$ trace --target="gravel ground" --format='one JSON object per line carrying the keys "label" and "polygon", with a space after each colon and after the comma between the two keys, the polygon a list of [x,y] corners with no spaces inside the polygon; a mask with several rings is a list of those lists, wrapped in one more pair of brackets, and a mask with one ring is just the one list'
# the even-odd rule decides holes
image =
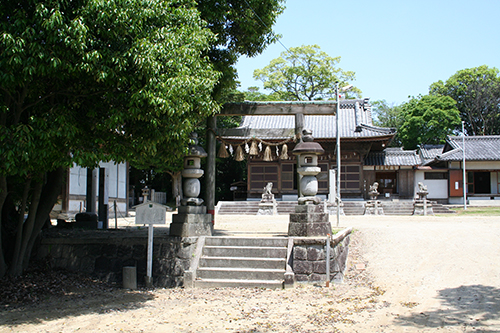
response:
{"label": "gravel ground", "polygon": [[[341,217],[340,227],[354,227],[355,231],[351,243],[347,277],[345,283],[328,287],[324,285],[300,285],[296,288],[287,290],[245,289],[168,289],[129,291],[113,288],[94,288],[89,294],[84,287],[27,304],[3,306],[0,311],[0,332],[71,332],[75,331],[176,332],[451,332],[500,332],[500,217],[454,216],[428,217]],[[216,231],[220,234],[247,235],[286,235],[288,216],[263,217],[247,216],[216,216]],[[119,227],[127,227],[133,219],[119,221]],[[335,215],[331,219],[335,226]]]}

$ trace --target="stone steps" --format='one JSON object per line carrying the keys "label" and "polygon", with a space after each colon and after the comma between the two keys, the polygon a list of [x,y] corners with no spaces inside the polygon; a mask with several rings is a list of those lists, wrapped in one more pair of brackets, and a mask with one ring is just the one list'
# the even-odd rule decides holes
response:
{"label": "stone steps", "polygon": [[[223,215],[227,215],[231,214],[238,215],[257,215],[259,208],[259,201],[241,201],[237,202],[222,202],[218,214]],[[380,201],[385,215],[401,215],[403,216],[412,215],[414,210],[413,201]],[[365,201],[343,201],[343,211],[346,216],[363,215],[365,210]],[[291,214],[295,212],[296,201],[277,201],[277,210],[279,215]],[[444,205],[435,203],[433,201],[433,208],[434,214],[442,214],[455,213]]]}
{"label": "stone steps", "polygon": [[288,239],[283,237],[261,237],[257,238],[241,237],[206,237],[202,253],[196,273],[195,287],[207,288],[212,287],[248,287],[271,288],[283,288],[286,263]]}

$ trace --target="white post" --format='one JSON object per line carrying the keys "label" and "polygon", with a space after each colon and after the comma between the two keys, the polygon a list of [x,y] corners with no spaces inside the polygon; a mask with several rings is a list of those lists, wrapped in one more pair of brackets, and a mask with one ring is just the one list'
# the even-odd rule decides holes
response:
{"label": "white post", "polygon": [[330,281],[330,234],[327,234],[326,243],[326,287],[329,287]]}
{"label": "white post", "polygon": [[468,209],[467,208],[467,197],[466,192],[467,182],[466,175],[465,156],[465,136],[464,125],[464,121],[462,121],[462,139],[463,147],[462,145],[463,157],[463,197],[464,203],[463,201],[464,206],[464,210]]}
{"label": "white post", "polygon": [[337,195],[336,193],[337,215],[337,227],[339,227],[340,221],[340,185],[341,163],[340,145],[339,120],[339,113],[340,109],[339,102],[339,95],[338,82],[336,82],[335,90],[336,92],[336,146],[337,170],[337,174],[336,187]]}
{"label": "white post", "polygon": [[148,226],[148,242],[147,263],[147,267],[146,286],[149,288],[153,286],[152,271],[152,267],[153,247],[153,224],[150,223]]}

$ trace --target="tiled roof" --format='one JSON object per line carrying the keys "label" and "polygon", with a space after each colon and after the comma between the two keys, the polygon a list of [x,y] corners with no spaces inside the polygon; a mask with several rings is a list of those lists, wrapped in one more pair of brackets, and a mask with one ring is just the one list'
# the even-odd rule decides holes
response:
{"label": "tiled roof", "polygon": [[463,158],[463,153],[462,149],[463,145],[463,140],[465,140],[465,159],[471,161],[500,161],[500,136],[469,136],[464,138],[460,136],[449,136],[447,139],[447,143],[444,148],[442,154],[437,156],[435,160],[442,161],[461,161]]}
{"label": "tiled roof", "polygon": [[365,159],[365,165],[376,166],[416,166],[420,165],[421,161],[417,154],[415,150],[410,150],[406,151],[401,148],[387,148],[381,152],[370,152]]}
{"label": "tiled roof", "polygon": [[442,154],[443,152],[444,144],[438,144],[432,145],[428,144],[430,145],[424,145],[420,146],[420,151],[419,149],[420,156],[422,160],[422,164],[426,165],[425,164],[434,160],[437,156]]}
{"label": "tiled roof", "polygon": [[[371,109],[366,98],[365,100],[345,100],[340,102],[340,109],[339,113],[340,121],[340,138],[373,138],[385,136],[391,136],[395,133],[395,129],[377,127],[372,124]],[[291,115],[284,115],[282,116],[244,116],[241,124],[240,129],[295,129],[295,116]],[[304,118],[304,127],[312,130],[313,137],[327,139],[336,137],[336,115],[306,115]],[[272,134],[267,138],[273,138]]]}

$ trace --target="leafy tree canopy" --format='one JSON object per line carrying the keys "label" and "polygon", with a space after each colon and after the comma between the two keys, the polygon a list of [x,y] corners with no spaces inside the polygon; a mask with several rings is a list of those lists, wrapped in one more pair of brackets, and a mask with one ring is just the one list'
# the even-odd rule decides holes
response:
{"label": "leafy tree canopy", "polygon": [[203,19],[208,23],[208,27],[217,37],[216,43],[212,43],[208,54],[216,70],[222,74],[214,93],[215,98],[219,101],[228,89],[236,89],[237,72],[234,66],[240,56],[252,57],[262,52],[266,46],[277,40],[277,35],[273,33],[272,28],[278,16],[284,11],[283,0],[199,0],[197,7]]}
{"label": "leafy tree canopy", "polygon": [[405,149],[416,149],[418,145],[425,144],[437,144],[444,143],[447,135],[452,134],[455,129],[461,124],[459,112],[456,107],[456,103],[452,98],[447,96],[426,95],[413,98],[401,106],[402,113],[404,120],[399,131],[399,136]]}
{"label": "leafy tree canopy", "polygon": [[[219,109],[211,97],[219,76],[205,55],[216,38],[200,17],[195,2],[189,0],[161,1],[80,0],[72,1],[47,1],[22,0],[0,2],[0,153],[2,157],[0,164],[0,232],[10,233],[0,239],[10,240],[0,248],[0,277],[9,265],[11,275],[18,275],[27,262],[34,241],[54,204],[61,187],[62,170],[74,163],[84,166],[94,166],[101,160],[127,161],[139,165],[148,163],[156,153],[166,147],[171,152],[184,152],[189,134],[196,124]],[[178,155],[164,153],[164,166],[176,162]],[[23,222],[24,212],[29,212],[28,219]],[[9,248],[6,260],[2,251]]]}
{"label": "leafy tree canopy", "polygon": [[[355,79],[355,73],[351,71],[345,71],[337,66],[340,61],[340,57],[331,57],[320,49],[319,45],[303,45],[305,46],[291,48],[287,51],[282,52],[281,57],[272,60],[268,66],[254,71],[254,78],[260,80],[264,83],[264,88],[272,91],[281,100],[311,100],[330,99],[335,98],[335,83],[338,82],[340,87],[346,86],[350,82]],[[360,96],[361,92],[358,88],[353,88],[350,93],[356,96]]]}
{"label": "leafy tree canopy", "polygon": [[[384,100],[379,100],[372,103],[373,112],[375,116],[373,121],[376,126],[399,129],[402,125],[404,121],[403,115],[401,107],[394,104],[390,105]],[[392,141],[390,146],[401,146],[401,141],[399,137],[399,132],[396,132],[396,135]]]}
{"label": "leafy tree canopy", "polygon": [[500,77],[498,68],[490,68],[484,65],[474,68],[461,70],[449,78],[446,82],[440,81],[433,83],[430,87],[430,94],[449,96],[455,100],[462,119],[465,123],[466,132],[470,135],[496,135],[500,134]]}
{"label": "leafy tree canopy", "polygon": [[248,91],[243,92],[244,98],[244,100],[251,101],[280,101],[280,95],[279,93],[275,93],[267,94],[260,92],[258,87],[250,87],[246,90]]}

